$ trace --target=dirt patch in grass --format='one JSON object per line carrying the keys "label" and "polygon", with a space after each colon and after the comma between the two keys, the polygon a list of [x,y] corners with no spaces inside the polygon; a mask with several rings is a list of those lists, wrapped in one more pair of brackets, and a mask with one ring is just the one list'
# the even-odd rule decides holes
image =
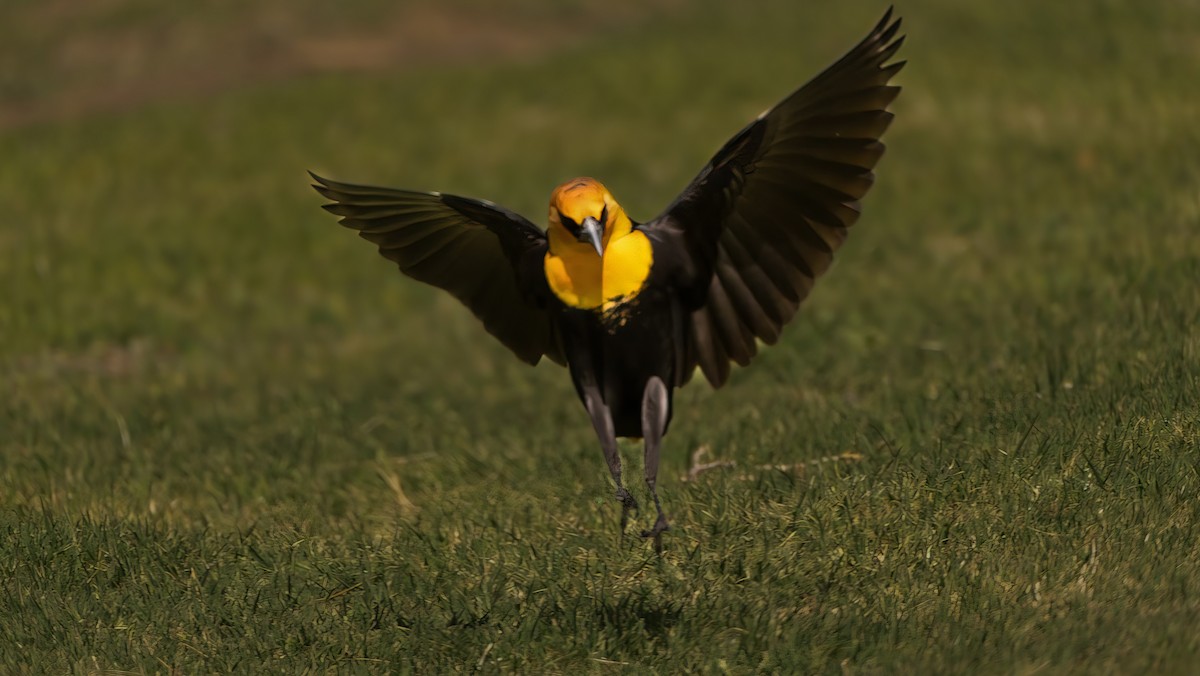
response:
{"label": "dirt patch in grass", "polygon": [[17,1],[6,13],[0,36],[7,46],[0,58],[0,131],[38,122],[68,119],[105,111],[117,111],[164,99],[185,99],[311,73],[401,70],[444,64],[529,59],[650,20],[683,6],[679,0],[657,0],[652,2],[577,0],[545,7],[544,3],[521,0],[498,7],[476,0],[406,2],[398,5],[370,0],[342,4],[271,0],[250,5],[220,0],[199,5],[131,0],[54,0],[50,2]]}

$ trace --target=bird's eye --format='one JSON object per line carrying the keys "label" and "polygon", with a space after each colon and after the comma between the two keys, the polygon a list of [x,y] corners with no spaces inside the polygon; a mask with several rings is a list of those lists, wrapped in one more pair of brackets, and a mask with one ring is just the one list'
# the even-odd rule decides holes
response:
{"label": "bird's eye", "polygon": [[580,228],[579,224],[569,217],[565,215],[560,213],[560,221],[564,227],[571,231],[578,231]]}

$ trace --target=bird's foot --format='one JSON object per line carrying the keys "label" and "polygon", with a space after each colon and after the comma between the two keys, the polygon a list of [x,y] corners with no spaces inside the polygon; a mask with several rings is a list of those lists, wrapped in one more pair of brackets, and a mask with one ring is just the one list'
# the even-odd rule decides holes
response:
{"label": "bird's foot", "polygon": [[616,492],[616,497],[619,502],[621,502],[623,509],[637,511],[639,507],[638,503],[629,491],[624,486],[620,486]]}
{"label": "bird's foot", "polygon": [[625,534],[630,512],[635,512],[639,510],[639,505],[632,495],[623,485],[617,488],[616,497],[621,504],[622,511],[621,513],[620,530],[622,541]]}
{"label": "bird's foot", "polygon": [[662,555],[662,534],[671,528],[664,514],[660,512],[654,526],[649,530],[643,530],[640,535],[644,538],[653,538],[656,553]]}

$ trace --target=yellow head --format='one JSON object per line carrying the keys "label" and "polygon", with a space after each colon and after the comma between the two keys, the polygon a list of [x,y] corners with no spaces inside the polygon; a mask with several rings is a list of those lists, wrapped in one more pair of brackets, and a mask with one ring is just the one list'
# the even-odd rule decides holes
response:
{"label": "yellow head", "polygon": [[593,178],[576,178],[555,188],[550,199],[548,236],[549,249],[544,258],[544,269],[550,289],[566,306],[609,313],[636,296],[643,286],[653,264],[653,248],[645,234],[633,228],[633,223],[603,185]]}
{"label": "yellow head", "polygon": [[596,255],[602,255],[612,239],[622,237],[630,232],[632,224],[612,195],[600,182],[592,178],[580,177],[563,183],[554,190],[550,199],[548,235],[550,251],[560,253],[581,248],[593,250]]}

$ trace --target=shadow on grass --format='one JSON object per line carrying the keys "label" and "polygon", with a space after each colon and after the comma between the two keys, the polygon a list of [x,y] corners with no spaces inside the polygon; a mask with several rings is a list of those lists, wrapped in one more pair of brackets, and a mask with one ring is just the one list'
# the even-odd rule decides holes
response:
{"label": "shadow on grass", "polygon": [[600,602],[595,610],[596,615],[602,625],[623,633],[641,626],[648,636],[655,639],[664,639],[668,630],[680,623],[682,615],[682,605],[668,600],[650,598],[643,594],[613,600],[605,600]]}

